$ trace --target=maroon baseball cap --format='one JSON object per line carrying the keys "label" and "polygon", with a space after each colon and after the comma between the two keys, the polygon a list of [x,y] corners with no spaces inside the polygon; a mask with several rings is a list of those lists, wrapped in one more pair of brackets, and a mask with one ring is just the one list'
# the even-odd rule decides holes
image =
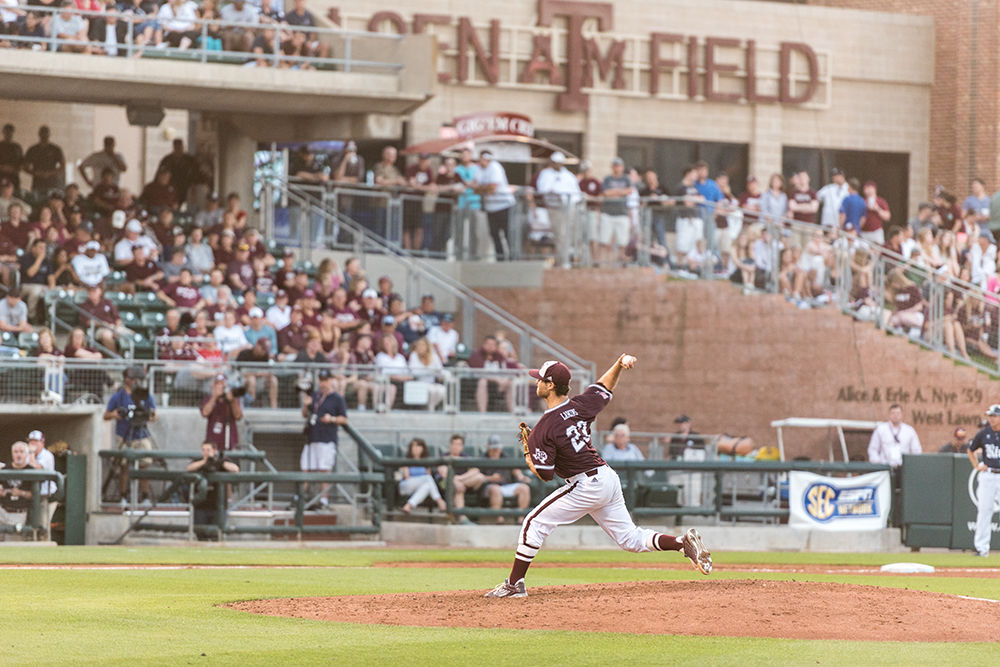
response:
{"label": "maroon baseball cap", "polygon": [[538,369],[529,370],[529,375],[536,379],[554,383],[558,385],[568,385],[571,379],[571,373],[566,365],[557,361],[551,360],[546,362]]}

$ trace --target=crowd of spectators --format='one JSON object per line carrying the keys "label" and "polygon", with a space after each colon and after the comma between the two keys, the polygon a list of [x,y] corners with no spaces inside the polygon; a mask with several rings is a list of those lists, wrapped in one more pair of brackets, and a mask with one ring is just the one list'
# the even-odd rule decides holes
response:
{"label": "crowd of spectators", "polygon": [[[64,0],[30,0],[23,4],[15,0],[7,0],[0,11],[0,47],[57,51],[118,57],[150,55],[167,48],[226,52],[244,65],[267,67],[274,65],[275,48],[279,50],[278,68],[314,69],[315,62],[307,59],[330,57],[330,46],[313,31],[317,26],[314,15],[307,9],[305,0],[293,0],[292,7],[286,14],[281,3],[274,0],[231,0],[223,4],[215,0],[170,0],[161,3],[151,0]],[[62,41],[49,43],[49,37]]]}

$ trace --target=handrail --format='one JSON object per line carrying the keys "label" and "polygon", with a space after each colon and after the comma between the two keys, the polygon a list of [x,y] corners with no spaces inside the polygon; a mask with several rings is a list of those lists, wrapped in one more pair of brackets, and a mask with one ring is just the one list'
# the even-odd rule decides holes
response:
{"label": "handrail", "polygon": [[[408,268],[421,275],[449,294],[471,303],[476,309],[516,332],[531,345],[537,345],[569,365],[580,369],[589,374],[587,381],[595,377],[596,369],[595,363],[582,358],[514,315],[483,297],[476,292],[434,268],[429,262],[419,259],[407,250],[371,234],[355,221],[342,213],[319,206],[307,196],[297,191],[296,187],[272,174],[270,183],[279,188],[284,196],[293,200],[297,205],[336,221],[358,235],[363,243],[403,264]],[[267,197],[267,204],[272,206],[273,198]]]}

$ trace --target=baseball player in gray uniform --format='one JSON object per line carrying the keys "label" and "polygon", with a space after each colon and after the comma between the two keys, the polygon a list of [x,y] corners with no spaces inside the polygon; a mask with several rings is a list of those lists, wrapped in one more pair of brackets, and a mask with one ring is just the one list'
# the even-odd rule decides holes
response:
{"label": "baseball player in gray uniform", "polygon": [[[980,471],[978,489],[978,506],[974,545],[977,556],[985,557],[989,555],[991,539],[992,519],[996,505],[1000,500],[1000,404],[993,404],[986,412],[988,424],[976,434],[969,446],[967,454],[975,470]],[[982,448],[982,462],[977,457],[977,452]]]}
{"label": "baseball player in gray uniform", "polygon": [[634,356],[623,353],[598,381],[576,396],[569,398],[570,371],[566,365],[557,361],[549,361],[529,373],[536,381],[536,394],[546,402],[548,408],[533,429],[521,424],[521,440],[527,465],[542,481],[549,481],[556,475],[565,479],[567,483],[549,495],[525,517],[520,532],[513,565],[509,577],[485,595],[492,598],[527,597],[524,576],[547,536],[558,526],[570,524],[588,513],[621,548],[634,552],[680,550],[706,576],[712,570],[712,560],[697,531],[691,528],[682,536],[673,536],[638,527],[633,522],[624,501],[619,477],[603,460],[591,442],[591,425],[600,411],[610,402],[622,371],[633,368],[636,361]]}

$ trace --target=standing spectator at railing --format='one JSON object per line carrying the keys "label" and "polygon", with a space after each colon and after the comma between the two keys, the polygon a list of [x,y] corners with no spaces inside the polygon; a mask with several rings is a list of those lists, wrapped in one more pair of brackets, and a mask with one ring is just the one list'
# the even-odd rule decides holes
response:
{"label": "standing spectator at railing", "polygon": [[844,172],[835,166],[831,171],[831,181],[822,187],[817,193],[817,199],[821,205],[821,224],[828,229],[841,228],[840,217],[841,204],[849,193]]}
{"label": "standing spectator at railing", "polygon": [[918,205],[917,215],[909,220],[907,224],[911,229],[915,237],[918,237],[921,230],[929,228],[932,232],[936,232],[937,226],[934,222],[934,206],[928,202],[920,202]]}
{"label": "standing spectator at railing", "polygon": [[438,188],[429,153],[420,153],[417,162],[407,167],[406,176],[408,185],[422,196],[419,201],[405,200],[403,206],[403,247],[412,250],[427,250],[436,248],[434,234],[434,211],[433,203],[436,199]]}
{"label": "standing spectator at railing", "polygon": [[873,243],[881,244],[885,242],[884,226],[888,224],[891,219],[891,214],[888,202],[877,194],[877,185],[875,181],[869,180],[864,183],[864,195],[866,206],[865,216],[861,229],[861,237]]}
{"label": "standing spectator at railing", "polygon": [[[333,180],[342,183],[361,183],[365,177],[365,165],[364,158],[358,155],[356,141],[347,141],[333,174]],[[339,202],[342,209],[348,216],[353,218],[352,210],[353,198],[347,201],[343,199]],[[271,0],[263,0],[269,3]]]}
{"label": "standing spectator at railing", "polygon": [[[13,184],[15,191],[20,189],[20,174],[24,153],[20,144],[14,140],[15,126],[10,123],[5,123],[2,129],[2,140],[0,140],[0,181],[7,179]],[[5,214],[4,206],[0,202],[0,218]]]}
{"label": "standing spectator at railing", "polygon": [[698,208],[699,214],[704,222],[704,230],[707,240],[714,241],[716,203],[724,198],[723,194],[716,181],[709,177],[709,164],[704,160],[698,160],[695,164],[697,171],[695,186],[703,200]]}
{"label": "standing spectator at railing", "polygon": [[107,11],[103,15],[91,18],[89,32],[89,39],[100,44],[91,48],[94,54],[116,57],[123,57],[127,56],[128,44],[127,25],[123,22],[119,24],[115,0],[104,0],[107,8],[102,7],[102,11]]}
{"label": "standing spectator at railing", "polygon": [[30,216],[33,208],[23,200],[16,196],[14,183],[11,179],[4,177],[0,177],[0,220],[6,219],[9,214],[9,207],[14,204],[18,204],[21,208],[21,211],[24,217]]}
{"label": "standing spectator at railing", "polygon": [[984,229],[980,231],[980,234],[975,243],[971,245],[968,254],[968,262],[971,268],[971,282],[986,290],[988,280],[997,274],[997,247],[994,242],[993,235]]}
{"label": "standing spectator at railing", "polygon": [[788,197],[785,191],[785,178],[779,173],[774,173],[769,177],[768,189],[763,192],[760,199],[761,219],[767,222],[777,223],[786,216],[788,209]]}
{"label": "standing spectator at railing", "polygon": [[16,287],[11,287],[5,297],[0,303],[0,331],[15,333],[30,333],[33,329],[28,320],[28,307],[20,298],[20,290]]}
{"label": "standing spectator at railing", "polygon": [[[231,23],[254,25],[260,21],[257,8],[252,4],[247,3],[243,0],[233,0],[222,7],[220,13],[222,20]],[[254,28],[237,26],[225,26],[222,30],[224,51],[249,51],[254,39]]]}
{"label": "standing spectator at railing", "polygon": [[163,32],[163,39],[165,43],[174,48],[187,49],[201,36],[196,24],[198,17],[198,6],[189,0],[169,0],[160,7],[157,14],[157,21]]}
{"label": "standing spectator at railing", "polygon": [[554,151],[549,157],[549,163],[538,175],[536,190],[542,197],[549,219],[556,246],[556,263],[563,268],[570,268],[570,255],[577,230],[576,207],[582,197],[579,181],[565,166],[566,156],[560,151]]}
{"label": "standing spectator at railing", "polygon": [[52,16],[49,30],[52,37],[58,40],[80,42],[72,44],[54,42],[51,50],[56,51],[90,54],[92,50],[88,42],[88,20],[81,15],[73,11],[76,7],[73,0],[63,0],[61,4],[62,10]]}
{"label": "standing spectator at railing", "polygon": [[308,183],[324,183],[329,180],[329,176],[316,160],[315,155],[308,144],[302,144],[291,155],[289,161],[288,173],[292,177]]}
{"label": "standing spectator at railing", "polygon": [[794,219],[806,223],[815,223],[820,204],[817,193],[810,186],[809,172],[803,169],[797,172],[794,186],[789,196],[788,209]]}
{"label": "standing spectator at railing", "polygon": [[106,136],[103,140],[103,149],[87,156],[78,166],[79,172],[89,187],[96,188],[97,182],[103,175],[106,169],[111,171],[113,184],[118,185],[120,181],[120,175],[128,169],[123,155],[115,150],[116,145],[114,136]]}
{"label": "standing spectator at railing", "polygon": [[600,246],[600,255],[596,261],[601,264],[621,263],[625,261],[624,253],[631,234],[631,221],[628,215],[626,198],[636,190],[625,171],[625,164],[623,158],[615,157],[611,164],[611,173],[604,178],[601,189],[603,199],[598,238]]}
{"label": "standing spectator at railing", "polygon": [[747,179],[746,189],[739,196],[738,201],[740,208],[744,209],[744,224],[750,224],[759,220],[759,213],[761,209],[761,198],[763,194],[759,180],[751,174]]}
{"label": "standing spectator at railing", "polygon": [[696,206],[703,200],[696,187],[697,171],[694,165],[686,165],[682,171],[682,179],[671,191],[672,195],[681,199],[672,209],[671,213],[674,219],[675,237],[674,251],[679,255],[684,255],[694,248],[697,239],[703,237],[703,229],[704,223],[698,214]]}
{"label": "standing spectator at railing", "polygon": [[854,229],[860,237],[862,229],[862,218],[866,216],[867,205],[864,199],[859,193],[860,187],[860,183],[857,178],[853,177],[847,180],[848,193],[841,203],[839,212],[840,222],[840,228],[843,230]]}
{"label": "standing spectator at railing", "polygon": [[454,316],[450,313],[446,313],[442,315],[439,325],[431,328],[427,334],[427,338],[436,351],[442,362],[446,364],[453,360],[456,353],[458,344],[460,339],[459,333],[454,326]]}
{"label": "standing spectator at railing", "polygon": [[490,233],[493,240],[495,260],[501,260],[511,252],[508,236],[510,217],[516,203],[503,166],[498,160],[494,159],[492,152],[484,149],[479,156],[480,169],[476,191],[482,196]]}
{"label": "standing spectator at railing", "polygon": [[[486,412],[491,391],[504,396],[509,412],[514,412],[514,406],[515,394],[512,377],[478,377],[475,396],[478,412]],[[468,362],[470,368],[488,371],[502,370],[509,368],[506,356],[499,350],[496,336],[488,335],[484,337],[482,345],[470,355]]]}
{"label": "standing spectator at railing", "polygon": [[591,262],[596,263],[599,252],[600,206],[599,199],[602,193],[601,186],[601,181],[594,177],[591,161],[583,160],[580,164],[578,179],[578,183],[581,193],[587,199],[586,212],[586,219],[581,225],[588,240]]}
{"label": "standing spectator at railing", "polygon": [[73,257],[71,264],[78,280],[85,286],[99,286],[112,271],[104,254],[99,254],[100,248],[100,242],[92,240],[84,245],[83,252]]}
{"label": "standing spectator at railing", "polygon": [[475,188],[479,178],[480,168],[474,159],[473,151],[467,147],[460,152],[460,161],[456,168],[456,174],[466,187],[458,197],[457,204],[461,218],[461,238],[460,245],[470,251],[473,257],[483,257],[488,254],[489,238],[487,221],[485,213],[482,209],[482,198]]}
{"label": "standing spectator at railing", "polygon": [[200,413],[207,420],[206,427],[205,442],[213,443],[220,451],[231,451],[239,447],[239,440],[238,421],[243,418],[241,402],[228,385],[226,375],[219,373],[214,377],[209,395],[204,399],[200,408]]}
{"label": "standing spectator at railing", "polygon": [[[65,166],[65,159],[61,148],[50,141],[50,129],[43,124],[38,130],[39,142],[28,149],[22,162],[22,169],[32,176],[32,191],[36,199],[42,200],[48,197],[50,191],[62,185]],[[66,0],[67,5],[73,6],[72,0]]]}

